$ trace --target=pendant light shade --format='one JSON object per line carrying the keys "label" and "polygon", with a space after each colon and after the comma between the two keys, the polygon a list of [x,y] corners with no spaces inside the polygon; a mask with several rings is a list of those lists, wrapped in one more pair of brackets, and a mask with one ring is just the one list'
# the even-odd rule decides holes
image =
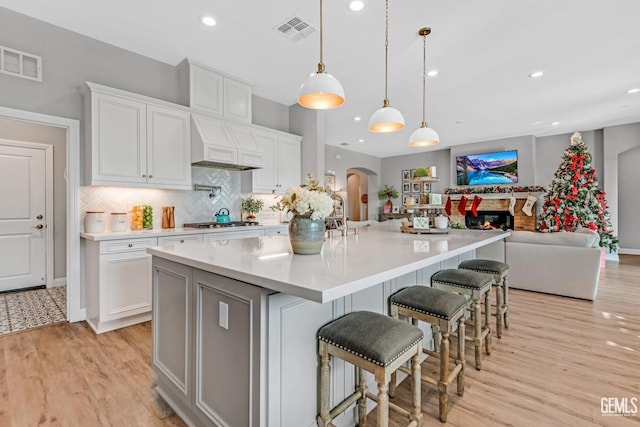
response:
{"label": "pendant light shade", "polygon": [[385,96],[382,107],[375,112],[371,117],[369,121],[369,130],[373,132],[384,133],[399,131],[405,127],[405,121],[403,115],[397,109],[390,107],[387,93],[388,91],[388,26],[388,0],[386,0],[385,39]]}
{"label": "pendant light shade", "polygon": [[320,60],[316,73],[310,75],[300,86],[298,96],[298,102],[301,106],[312,109],[331,109],[339,107],[344,104],[345,100],[344,89],[338,80],[333,76],[325,72],[325,67],[323,61],[323,5],[322,0],[320,0]]}
{"label": "pendant light shade", "polygon": [[430,34],[431,30],[429,27],[423,27],[418,32],[419,36],[423,37],[423,68],[422,83],[423,95],[422,118],[421,126],[411,134],[409,144],[412,147],[417,147],[432,146],[439,143],[439,136],[435,130],[427,126],[425,117],[426,103],[426,36]]}

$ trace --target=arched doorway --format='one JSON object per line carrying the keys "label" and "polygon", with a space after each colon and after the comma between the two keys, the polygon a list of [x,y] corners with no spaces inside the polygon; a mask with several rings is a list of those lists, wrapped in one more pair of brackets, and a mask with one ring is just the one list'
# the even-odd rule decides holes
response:
{"label": "arched doorway", "polygon": [[377,174],[375,172],[365,168],[347,168],[347,202],[348,210],[347,219],[355,221],[362,221],[370,219],[377,219],[376,212],[377,208],[376,204],[371,205],[371,200],[376,201],[377,197],[371,197],[370,192],[375,196],[377,189],[376,179],[374,178]]}

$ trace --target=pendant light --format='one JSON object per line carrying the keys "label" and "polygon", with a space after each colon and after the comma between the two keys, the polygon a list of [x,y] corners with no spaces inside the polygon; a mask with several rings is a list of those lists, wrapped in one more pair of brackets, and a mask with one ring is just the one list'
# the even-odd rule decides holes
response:
{"label": "pendant light", "polygon": [[425,27],[418,30],[418,35],[423,37],[423,68],[422,83],[423,95],[422,118],[421,126],[411,134],[410,139],[409,146],[414,147],[431,146],[439,143],[439,136],[435,130],[427,126],[425,117],[426,101],[426,36],[431,33],[431,29],[429,27]]}
{"label": "pendant light", "polygon": [[389,25],[388,0],[386,0],[385,49],[385,96],[382,107],[375,112],[374,112],[369,121],[369,130],[373,132],[384,133],[399,131],[405,127],[405,121],[403,115],[396,109],[389,106],[389,102],[387,94],[388,90],[388,41]]}
{"label": "pendant light", "polygon": [[325,66],[323,62],[323,2],[320,0],[320,60],[316,73],[310,75],[301,85],[299,89],[298,102],[301,106],[312,109],[331,109],[339,107],[344,104],[345,99],[344,90],[342,86],[338,80],[330,74],[325,72]]}

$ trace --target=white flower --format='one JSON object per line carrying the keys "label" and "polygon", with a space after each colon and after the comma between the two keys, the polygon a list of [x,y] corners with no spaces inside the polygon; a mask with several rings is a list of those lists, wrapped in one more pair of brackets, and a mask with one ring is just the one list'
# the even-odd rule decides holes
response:
{"label": "white flower", "polygon": [[329,215],[333,210],[333,199],[320,188],[314,185],[312,180],[311,188],[300,186],[288,188],[278,203],[288,212],[294,212],[300,215],[306,215],[310,214],[310,218],[316,220],[322,219]]}

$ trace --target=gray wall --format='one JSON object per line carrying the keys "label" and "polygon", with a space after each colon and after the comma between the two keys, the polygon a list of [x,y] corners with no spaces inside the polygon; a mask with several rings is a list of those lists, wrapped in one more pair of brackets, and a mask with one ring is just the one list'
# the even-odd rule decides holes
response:
{"label": "gray wall", "polygon": [[[636,150],[640,145],[640,123],[629,124],[610,127],[604,129],[604,146],[605,182],[604,189],[606,193],[614,231],[620,239],[620,247],[632,253],[640,254],[640,241],[637,237],[640,233],[640,222],[637,221],[639,204],[634,205],[630,203],[636,197],[630,193],[638,193],[636,182],[638,182],[638,170],[630,166],[628,162],[624,161],[621,169],[619,162],[628,155],[635,156]],[[629,201],[624,199],[631,197]],[[631,184],[632,188],[627,187]]]}
{"label": "gray wall", "polygon": [[289,132],[289,107],[285,105],[259,96],[253,95],[252,98],[252,123],[269,128],[279,130],[285,132]]}

